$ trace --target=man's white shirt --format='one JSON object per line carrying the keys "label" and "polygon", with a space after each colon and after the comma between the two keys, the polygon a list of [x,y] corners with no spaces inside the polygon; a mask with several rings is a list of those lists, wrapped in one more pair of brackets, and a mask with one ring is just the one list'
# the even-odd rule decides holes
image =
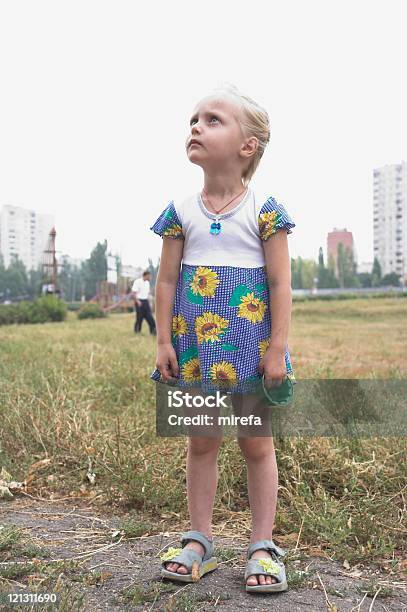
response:
{"label": "man's white shirt", "polygon": [[134,281],[132,288],[132,292],[137,292],[137,298],[140,299],[148,299],[148,298],[150,291],[150,284],[149,280],[144,280],[143,278],[139,278]]}

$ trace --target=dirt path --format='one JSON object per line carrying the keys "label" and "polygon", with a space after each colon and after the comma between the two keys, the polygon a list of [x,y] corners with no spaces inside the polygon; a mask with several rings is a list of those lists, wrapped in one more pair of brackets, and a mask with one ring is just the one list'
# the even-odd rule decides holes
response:
{"label": "dirt path", "polygon": [[[205,610],[269,610],[293,612],[305,610],[313,611],[407,611],[407,581],[403,582],[400,576],[386,574],[372,567],[368,568],[361,567],[346,569],[339,563],[316,557],[306,557],[286,562],[289,591],[266,595],[245,593],[243,579],[246,542],[214,536],[220,562],[219,569],[192,586],[161,580],[159,552],[168,545],[179,547],[179,533],[127,538],[118,529],[122,517],[101,515],[101,510],[70,504],[38,502],[23,497],[7,502],[0,502],[0,533],[13,526],[20,528],[24,536],[20,541],[0,549],[0,576],[3,601],[6,593],[33,593],[33,584],[41,592],[59,592],[59,603],[47,608],[38,604],[32,609],[39,610],[161,610],[165,612]],[[23,567],[29,568],[27,575],[20,575]]]}

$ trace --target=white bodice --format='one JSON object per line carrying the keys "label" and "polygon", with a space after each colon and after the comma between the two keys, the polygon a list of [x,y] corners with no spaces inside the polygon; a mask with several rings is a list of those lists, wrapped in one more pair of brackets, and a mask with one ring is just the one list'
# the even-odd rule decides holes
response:
{"label": "white bodice", "polygon": [[218,265],[250,268],[264,266],[265,262],[263,247],[258,224],[258,216],[264,202],[262,201],[257,202],[253,190],[249,188],[243,200],[231,211],[217,215],[218,219],[221,224],[221,230],[219,234],[210,234],[210,227],[216,215],[206,209],[199,192],[178,203],[174,201],[174,205],[185,237],[183,263],[190,265]]}

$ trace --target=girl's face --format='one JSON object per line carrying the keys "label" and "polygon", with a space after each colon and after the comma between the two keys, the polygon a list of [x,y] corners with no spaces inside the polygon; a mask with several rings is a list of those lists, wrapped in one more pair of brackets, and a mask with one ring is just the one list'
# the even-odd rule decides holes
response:
{"label": "girl's face", "polygon": [[[190,120],[190,133],[186,141],[186,149],[188,157],[191,162],[201,166],[204,170],[222,172],[235,168],[237,163],[241,165],[248,159],[244,154],[245,140],[240,121],[240,110],[230,102],[224,99],[206,98],[195,108]],[[197,140],[199,144],[191,144],[191,140]]]}

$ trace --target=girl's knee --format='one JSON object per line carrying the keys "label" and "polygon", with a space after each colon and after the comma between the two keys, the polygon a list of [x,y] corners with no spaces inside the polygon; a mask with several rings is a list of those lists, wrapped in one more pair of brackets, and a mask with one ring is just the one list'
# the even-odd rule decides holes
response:
{"label": "girl's knee", "polygon": [[188,438],[188,448],[192,453],[197,454],[217,453],[221,444],[222,437],[196,437],[192,436]]}
{"label": "girl's knee", "polygon": [[274,452],[274,445],[272,437],[238,437],[237,440],[240,448],[245,458],[256,460],[260,460],[270,455],[270,453]]}

